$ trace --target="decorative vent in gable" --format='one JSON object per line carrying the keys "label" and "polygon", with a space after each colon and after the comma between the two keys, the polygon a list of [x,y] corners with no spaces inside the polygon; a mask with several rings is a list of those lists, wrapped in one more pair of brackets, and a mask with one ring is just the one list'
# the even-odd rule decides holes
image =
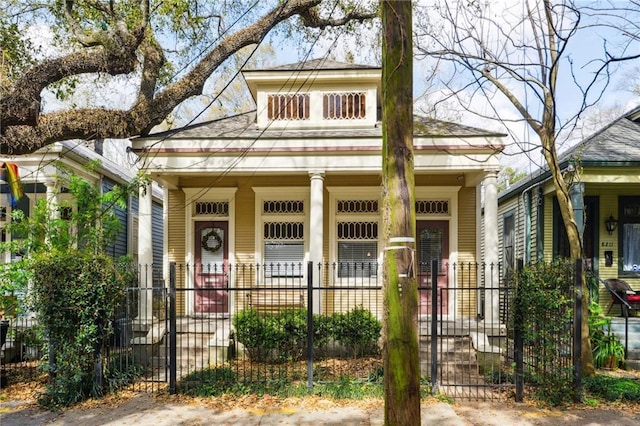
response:
{"label": "decorative vent in gable", "polygon": [[333,120],[345,120],[364,119],[366,116],[366,95],[362,92],[351,92],[349,93],[325,93],[323,96],[323,115],[324,119]]}
{"label": "decorative vent in gable", "polygon": [[298,94],[269,94],[267,97],[268,106],[267,104],[267,115],[270,120],[308,120],[310,115],[310,95],[307,93],[300,93]]}

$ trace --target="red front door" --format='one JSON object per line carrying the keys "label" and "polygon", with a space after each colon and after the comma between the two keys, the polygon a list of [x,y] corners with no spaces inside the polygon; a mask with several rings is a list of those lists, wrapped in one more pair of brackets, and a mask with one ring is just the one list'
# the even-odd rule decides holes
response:
{"label": "red front door", "polygon": [[432,276],[431,268],[433,259],[438,261],[437,280],[438,293],[437,306],[437,314],[448,314],[448,304],[449,296],[446,290],[448,287],[448,275],[447,270],[448,266],[449,244],[449,221],[418,221],[416,226],[417,240],[418,268],[418,285],[420,288],[420,314],[430,314],[432,310],[431,284]]}
{"label": "red front door", "polygon": [[194,274],[195,292],[195,313],[229,313],[228,270],[228,227],[227,222],[207,222],[195,222],[195,270]]}

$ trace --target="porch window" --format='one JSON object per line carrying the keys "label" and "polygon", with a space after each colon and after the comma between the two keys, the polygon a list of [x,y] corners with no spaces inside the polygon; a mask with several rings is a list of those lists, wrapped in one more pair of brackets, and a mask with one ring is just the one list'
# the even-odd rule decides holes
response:
{"label": "porch window", "polygon": [[339,229],[338,240],[338,278],[357,278],[377,276],[378,269],[377,258],[377,238],[378,234],[377,223],[349,223],[341,222],[337,224]]}
{"label": "porch window", "polygon": [[69,206],[59,206],[59,218],[65,221],[69,221],[72,219],[73,213],[73,208]]}
{"label": "porch window", "polygon": [[323,118],[330,120],[341,120],[364,119],[366,116],[366,95],[362,92],[351,92],[347,93],[325,93],[323,96]]}
{"label": "porch window", "polygon": [[620,210],[621,214],[619,219],[620,223],[621,251],[621,262],[622,274],[627,275],[631,275],[640,274],[640,197],[620,197]]}
{"label": "porch window", "polygon": [[301,222],[264,222],[264,268],[266,277],[301,277],[303,272],[304,258],[304,224]]}
{"label": "porch window", "polygon": [[267,97],[267,115],[270,120],[308,120],[310,115],[310,95],[307,93],[299,93],[297,94],[269,94]]}

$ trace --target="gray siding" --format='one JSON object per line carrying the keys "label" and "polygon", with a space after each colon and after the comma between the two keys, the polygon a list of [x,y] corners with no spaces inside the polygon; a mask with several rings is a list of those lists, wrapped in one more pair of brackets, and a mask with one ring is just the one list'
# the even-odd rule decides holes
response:
{"label": "gray siding", "polygon": [[[120,224],[120,228],[114,240],[113,244],[109,245],[106,249],[107,254],[115,258],[129,254],[128,253],[128,240],[129,236],[128,221],[128,215],[127,208],[124,209],[118,206],[115,206],[114,211],[117,218]],[[102,183],[102,189],[103,193],[109,192],[116,184],[115,182],[107,178],[103,178]]]}
{"label": "gray siding", "polygon": [[152,233],[153,255],[153,262],[157,267],[161,267],[163,263],[163,207],[161,203],[153,202],[152,207]]}

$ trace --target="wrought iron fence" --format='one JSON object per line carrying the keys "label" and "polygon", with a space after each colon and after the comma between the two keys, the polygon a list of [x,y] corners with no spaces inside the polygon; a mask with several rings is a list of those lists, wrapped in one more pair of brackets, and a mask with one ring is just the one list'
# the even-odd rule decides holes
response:
{"label": "wrought iron fence", "polygon": [[[383,293],[381,272],[378,264],[324,264],[302,265],[172,265],[164,281],[159,268],[141,268],[142,285],[129,288],[113,322],[112,333],[106,340],[105,363],[108,380],[118,380],[132,372],[136,374],[135,389],[152,391],[168,386],[171,391],[187,391],[211,382],[212,377],[224,377],[226,385],[260,383],[267,389],[272,385],[287,383],[313,385],[346,379],[380,383],[383,375],[381,350],[382,346]],[[522,394],[523,385],[537,366],[535,344],[519,337],[516,304],[515,280],[504,280],[500,266],[472,262],[443,265],[420,265],[418,276],[419,305],[417,322],[422,382],[426,387],[454,398],[486,400]],[[18,359],[5,348],[2,368],[5,373],[34,365],[42,352]],[[567,335],[558,336],[557,351],[573,350],[566,337],[572,335],[572,324],[567,324]],[[19,328],[16,322],[12,332],[17,335]]]}

